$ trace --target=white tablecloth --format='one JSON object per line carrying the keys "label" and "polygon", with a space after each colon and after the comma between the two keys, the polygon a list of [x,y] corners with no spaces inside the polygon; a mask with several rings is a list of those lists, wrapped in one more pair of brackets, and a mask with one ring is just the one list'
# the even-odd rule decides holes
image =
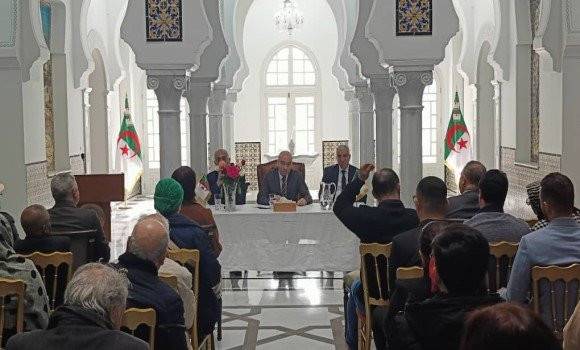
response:
{"label": "white tablecloth", "polygon": [[219,258],[224,270],[294,271],[350,271],[358,268],[359,262],[358,248],[360,242],[355,235],[342,225],[332,211],[322,211],[318,203],[300,208],[295,213],[275,213],[270,209],[260,209],[254,204],[239,206],[235,212],[213,211],[224,249]]}

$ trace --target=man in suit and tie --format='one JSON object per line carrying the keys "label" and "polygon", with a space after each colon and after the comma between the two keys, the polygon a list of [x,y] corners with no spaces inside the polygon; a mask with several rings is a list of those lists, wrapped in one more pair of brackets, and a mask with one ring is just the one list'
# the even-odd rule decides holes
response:
{"label": "man in suit and tie", "polygon": [[266,174],[262,182],[262,187],[258,194],[257,200],[258,204],[269,205],[269,195],[272,194],[295,201],[300,207],[312,203],[312,198],[304,179],[301,174],[292,170],[292,154],[287,151],[282,151],[279,155],[277,164],[277,168]]}
{"label": "man in suit and tie", "polygon": [[[352,181],[358,169],[354,166],[349,164],[351,156],[348,146],[344,145],[339,145],[336,150],[336,156],[337,164],[324,168],[323,173],[322,182],[327,183],[334,183],[336,186],[336,191],[335,198],[342,193],[346,186],[348,184]],[[319,190],[319,199],[321,194]]]}

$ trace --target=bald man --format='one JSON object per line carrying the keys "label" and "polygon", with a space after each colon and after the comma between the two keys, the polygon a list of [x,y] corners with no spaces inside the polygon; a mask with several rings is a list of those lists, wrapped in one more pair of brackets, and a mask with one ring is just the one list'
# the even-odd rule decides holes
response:
{"label": "bald man", "polygon": [[312,203],[312,199],[304,178],[301,174],[292,169],[292,154],[287,151],[283,151],[278,155],[277,168],[266,174],[262,182],[262,187],[259,192],[257,200],[258,204],[269,205],[269,198],[270,194],[274,194],[275,196],[282,197],[295,201],[300,207]]}
{"label": "bald man", "polygon": [[155,342],[155,349],[181,350],[187,348],[185,331],[184,309],[182,299],[171,287],[158,278],[158,270],[164,263],[169,241],[169,236],[166,227],[159,219],[152,217],[145,217],[138,221],[133,230],[128,243],[126,252],[120,256],[118,266],[127,270],[127,276],[130,282],[127,307],[152,308],[156,311],[157,319]]}
{"label": "bald man", "polygon": [[29,254],[36,252],[51,253],[57,251],[62,252],[66,252],[70,251],[70,237],[51,235],[50,216],[46,208],[41,205],[35,204],[24,209],[21,215],[21,224],[26,236],[24,240],[18,240],[15,244],[15,251],[20,254]]}

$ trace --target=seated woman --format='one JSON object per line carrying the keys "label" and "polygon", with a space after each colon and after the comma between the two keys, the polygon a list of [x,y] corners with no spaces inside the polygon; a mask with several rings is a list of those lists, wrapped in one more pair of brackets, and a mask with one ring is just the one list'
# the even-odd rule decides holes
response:
{"label": "seated woman", "polygon": [[[26,288],[24,304],[24,330],[28,331],[45,328],[48,324],[49,302],[44,284],[35,266],[31,261],[16,254],[14,250],[15,237],[9,223],[3,215],[0,215],[0,278],[16,280],[21,280],[26,283]],[[15,314],[10,311],[16,308],[15,299],[6,305],[6,313],[7,317],[4,329],[12,329],[15,325]]]}

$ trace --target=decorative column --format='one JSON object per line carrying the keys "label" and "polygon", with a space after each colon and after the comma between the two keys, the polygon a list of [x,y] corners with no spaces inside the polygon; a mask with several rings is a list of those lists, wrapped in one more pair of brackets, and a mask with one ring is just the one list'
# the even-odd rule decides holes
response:
{"label": "decorative column", "polygon": [[349,91],[345,93],[345,99],[348,103],[349,134],[350,141],[351,155],[351,163],[356,166],[360,166],[360,142],[359,144],[360,136],[360,107],[359,100],[355,96],[354,91]]}
{"label": "decorative column", "polygon": [[390,84],[388,74],[377,76],[371,76],[370,81],[371,90],[374,96],[375,108],[376,146],[376,158],[377,168],[392,168],[393,164],[393,120],[392,115],[393,105],[393,101],[396,91]]}
{"label": "decorative column", "polygon": [[494,97],[493,97],[495,105],[494,112],[494,167],[497,169],[501,169],[501,129],[502,125],[501,116],[501,82],[496,80],[491,82],[494,88]]}
{"label": "decorative column", "polygon": [[199,176],[208,172],[208,163],[207,124],[207,104],[211,91],[211,82],[199,79],[190,79],[190,83],[189,90],[186,96],[190,109],[190,154],[191,166]]}
{"label": "decorative column", "polygon": [[157,98],[159,108],[158,112],[159,116],[159,134],[160,156],[160,178],[166,178],[170,177],[173,171],[181,165],[181,148],[180,141],[181,137],[180,124],[180,102],[183,91],[186,87],[186,78],[184,73],[173,72],[173,74],[149,74],[147,80],[147,88],[155,91]]}
{"label": "decorative column", "polygon": [[398,93],[400,102],[401,146],[401,163],[400,168],[401,190],[401,199],[406,206],[412,206],[412,195],[414,194],[417,183],[421,180],[423,171],[422,162],[422,113],[423,109],[422,100],[424,88],[433,82],[432,70],[412,71],[408,71],[400,70],[396,67],[390,68],[392,84]]}
{"label": "decorative column", "polygon": [[225,87],[214,85],[214,88],[208,101],[208,110],[209,138],[209,152],[211,153],[220,148],[223,148],[223,107],[226,96]]}
{"label": "decorative column", "polygon": [[84,168],[85,174],[91,174],[91,165],[90,154],[91,154],[90,139],[90,94],[92,90],[91,88],[86,88],[82,90],[83,105],[82,103],[83,115],[83,125],[84,133],[83,131],[84,139],[84,155],[85,153],[84,162]]}
{"label": "decorative column", "polygon": [[355,89],[356,96],[359,101],[360,107],[360,137],[359,141],[360,143],[360,164],[371,163],[375,163],[374,130],[374,100],[372,95],[367,86],[357,86]]}
{"label": "decorative column", "polygon": [[227,150],[231,157],[234,158],[235,149],[234,134],[234,114],[235,104],[237,101],[237,93],[228,93],[223,105],[223,148]]}
{"label": "decorative column", "polygon": [[470,131],[471,136],[472,156],[475,159],[480,159],[479,150],[478,129],[479,125],[478,118],[479,107],[478,106],[478,88],[477,84],[470,84],[469,89],[471,94],[472,110],[473,121],[471,130]]}

